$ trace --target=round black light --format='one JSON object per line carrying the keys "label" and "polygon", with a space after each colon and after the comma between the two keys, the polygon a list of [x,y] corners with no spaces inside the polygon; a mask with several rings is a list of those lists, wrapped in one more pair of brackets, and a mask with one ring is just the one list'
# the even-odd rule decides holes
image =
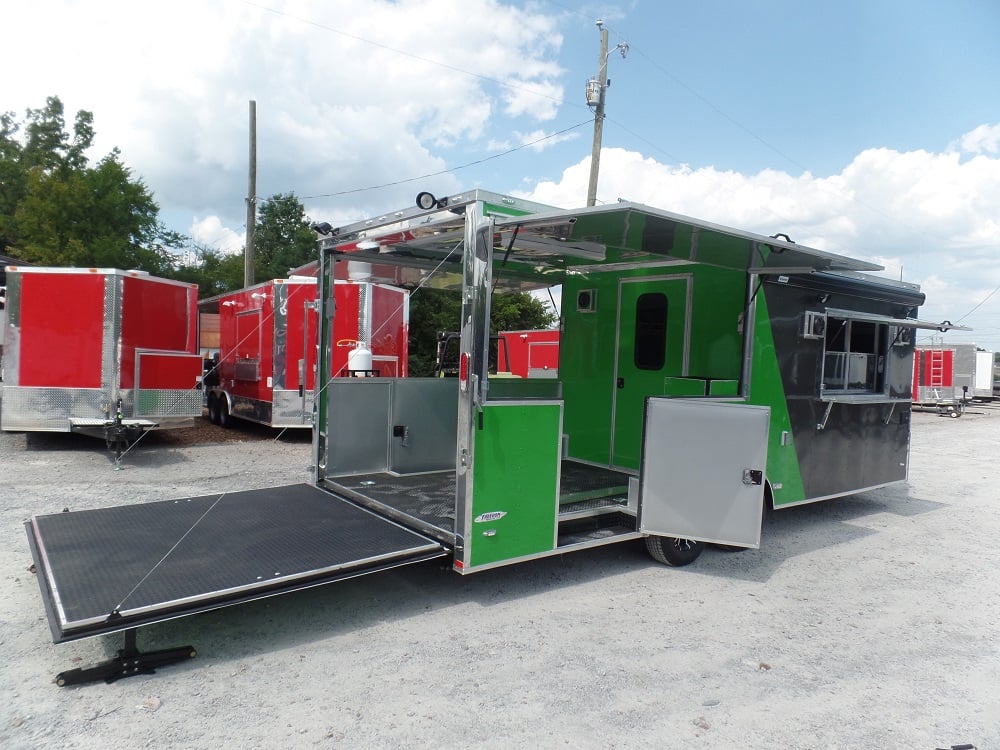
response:
{"label": "round black light", "polygon": [[416,205],[420,208],[426,210],[433,208],[437,206],[437,199],[429,192],[420,192],[416,198]]}

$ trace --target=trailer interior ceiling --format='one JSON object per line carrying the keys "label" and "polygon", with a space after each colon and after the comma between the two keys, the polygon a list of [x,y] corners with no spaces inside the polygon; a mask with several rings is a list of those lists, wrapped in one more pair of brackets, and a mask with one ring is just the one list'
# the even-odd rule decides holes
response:
{"label": "trailer interior ceiling", "polygon": [[[795,244],[787,239],[745,233],[641,205],[619,204],[546,215],[497,216],[492,241],[493,278],[498,288],[535,289],[562,284],[568,276],[699,263],[736,270],[774,274],[799,274],[826,271],[860,272],[882,270],[879,265]],[[437,288],[461,288],[465,218],[445,209],[401,230],[397,225],[382,226],[325,239],[325,248],[341,258],[372,263],[374,267],[403,267],[418,270],[420,275],[403,276],[412,285],[427,285]]]}

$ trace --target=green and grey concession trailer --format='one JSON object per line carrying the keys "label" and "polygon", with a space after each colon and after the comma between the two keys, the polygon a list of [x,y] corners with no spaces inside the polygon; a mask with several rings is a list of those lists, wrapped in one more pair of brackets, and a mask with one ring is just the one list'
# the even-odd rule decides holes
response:
{"label": "green and grey concession trailer", "polygon": [[[314,406],[313,483],[34,517],[26,524],[55,642],[124,631],[127,645],[110,663],[59,675],[59,684],[122,676],[193,655],[193,648],[140,653],[134,631],[144,624],[440,557],[461,575],[611,543],[643,540],[654,559],[673,566],[692,563],[706,544],[758,548],[764,510],[833,498],[906,480],[908,470],[914,329],[940,327],[915,317],[925,297],[915,285],[871,275],[880,266],[798,245],[785,236],[763,237],[630,202],[565,211],[477,189],[440,199],[423,192],[411,208],[337,228],[320,224],[321,346],[329,353],[337,310],[331,302],[340,263],[369,263],[373,279],[411,288],[453,289],[462,297],[458,378],[345,378],[321,369]],[[491,302],[509,290],[562,293],[558,378],[492,378],[488,371]]]}

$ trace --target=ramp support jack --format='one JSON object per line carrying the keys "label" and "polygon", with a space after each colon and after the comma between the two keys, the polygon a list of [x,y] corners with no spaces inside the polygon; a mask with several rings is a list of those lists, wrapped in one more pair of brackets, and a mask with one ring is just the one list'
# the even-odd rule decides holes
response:
{"label": "ramp support jack", "polygon": [[120,679],[140,674],[153,674],[157,667],[165,666],[196,657],[197,652],[191,645],[161,650],[142,652],[138,649],[136,642],[136,628],[124,630],[124,648],[118,650],[117,656],[92,667],[72,669],[59,673],[54,680],[59,687],[89,683],[102,680],[109,684]]}

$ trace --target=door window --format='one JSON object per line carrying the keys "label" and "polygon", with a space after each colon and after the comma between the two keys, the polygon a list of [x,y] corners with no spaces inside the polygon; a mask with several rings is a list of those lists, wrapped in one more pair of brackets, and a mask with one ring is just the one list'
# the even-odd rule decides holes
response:
{"label": "door window", "polygon": [[668,297],[660,292],[641,293],[636,302],[634,362],[636,368],[642,370],[660,370],[664,367],[666,356]]}

